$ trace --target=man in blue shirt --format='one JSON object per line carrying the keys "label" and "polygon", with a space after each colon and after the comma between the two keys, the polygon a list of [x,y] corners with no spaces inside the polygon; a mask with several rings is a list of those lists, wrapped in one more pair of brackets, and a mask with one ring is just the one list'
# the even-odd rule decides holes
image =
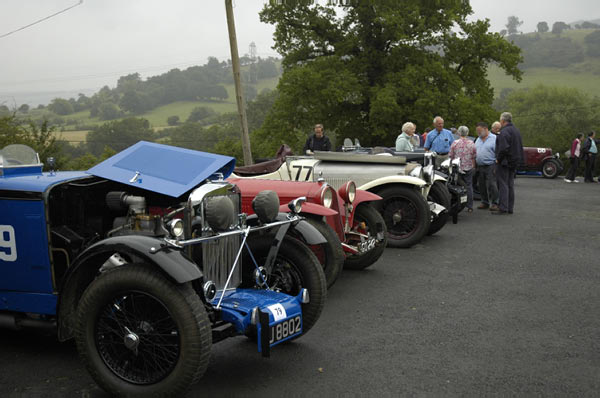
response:
{"label": "man in blue shirt", "polygon": [[593,176],[593,172],[595,167],[595,162],[598,151],[595,141],[595,132],[593,131],[588,134],[588,137],[585,142],[582,150],[583,154],[583,157],[586,161],[585,165],[584,178],[584,182],[589,183],[594,182]]}
{"label": "man in blue shirt", "polygon": [[478,178],[478,186],[481,197],[481,203],[477,209],[488,209],[491,211],[498,211],[498,195],[496,175],[496,158],[495,154],[496,136],[489,132],[487,122],[479,122],[476,127],[478,137],[475,143],[477,152],[476,159]]}
{"label": "man in blue shirt", "polygon": [[444,121],[442,117],[436,116],[433,121],[434,129],[428,133],[424,147],[426,152],[432,151],[437,153],[436,162],[436,167],[438,167],[442,162],[448,158],[448,154],[450,147],[454,140],[452,133],[448,130],[444,128]]}

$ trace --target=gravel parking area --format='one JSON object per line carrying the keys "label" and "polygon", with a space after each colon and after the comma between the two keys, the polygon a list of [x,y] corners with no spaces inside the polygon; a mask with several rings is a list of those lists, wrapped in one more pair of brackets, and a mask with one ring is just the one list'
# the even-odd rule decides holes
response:
{"label": "gravel parking area", "polygon": [[[372,269],[360,272],[346,271],[330,291],[326,307],[317,325],[305,336],[297,341],[274,348],[270,359],[262,359],[253,344],[244,338],[231,339],[214,346],[209,371],[188,396],[257,396],[406,395],[449,396],[514,395],[598,395],[600,388],[600,205],[600,184],[567,184],[561,179],[519,177],[516,181],[515,215],[495,216],[486,210],[475,210],[473,214],[460,213],[458,225],[448,224],[436,235],[409,249],[388,249]],[[0,331],[0,395],[9,397],[50,396],[105,396],[81,366],[73,343],[57,343],[54,338],[32,333]]]}

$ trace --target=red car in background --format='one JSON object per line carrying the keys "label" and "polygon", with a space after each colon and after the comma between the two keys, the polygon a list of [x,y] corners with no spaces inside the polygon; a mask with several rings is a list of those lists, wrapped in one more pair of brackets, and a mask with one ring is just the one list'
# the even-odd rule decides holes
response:
{"label": "red car in background", "polygon": [[[372,202],[382,200],[380,196],[361,190],[357,190],[354,182],[350,181],[343,185],[337,192],[325,182],[306,182],[232,178],[227,180],[238,186],[242,194],[242,212],[253,215],[252,201],[260,191],[271,190],[277,193],[282,204],[302,196],[306,197],[306,201],[302,206],[301,214],[324,235],[331,245],[310,246],[324,267],[328,285],[331,286],[336,280],[343,268],[352,269],[363,269],[375,263],[382,254],[387,242],[385,222],[373,206]],[[279,211],[290,212],[286,205],[282,205]]]}
{"label": "red car in background", "polygon": [[530,147],[523,147],[524,159],[523,163],[518,167],[517,172],[520,174],[526,174],[530,172],[541,172],[544,178],[555,178],[565,168],[559,157],[559,153],[553,154],[552,148]]}

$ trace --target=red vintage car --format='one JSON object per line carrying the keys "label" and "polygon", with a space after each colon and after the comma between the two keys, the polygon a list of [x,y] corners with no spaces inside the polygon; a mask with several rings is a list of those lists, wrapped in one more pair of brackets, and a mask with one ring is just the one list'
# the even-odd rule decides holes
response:
{"label": "red vintage car", "polygon": [[[385,222],[371,203],[382,199],[379,196],[363,190],[357,190],[354,182],[350,181],[343,185],[337,192],[325,182],[304,182],[233,178],[227,180],[237,185],[242,192],[242,211],[248,214],[253,214],[252,201],[260,191],[269,190],[276,191],[282,204],[301,196],[306,197],[306,201],[302,206],[301,214],[324,235],[332,245],[310,246],[323,265],[329,287],[334,283],[342,269],[363,269],[375,263],[382,254],[387,242]],[[286,205],[282,205],[279,211],[290,212]]]}
{"label": "red vintage car", "polygon": [[555,178],[565,168],[562,162],[559,158],[559,154],[553,154],[552,148],[528,147],[523,147],[524,157],[524,162],[518,167],[517,172],[520,174],[526,174],[530,172],[541,172],[544,178]]}

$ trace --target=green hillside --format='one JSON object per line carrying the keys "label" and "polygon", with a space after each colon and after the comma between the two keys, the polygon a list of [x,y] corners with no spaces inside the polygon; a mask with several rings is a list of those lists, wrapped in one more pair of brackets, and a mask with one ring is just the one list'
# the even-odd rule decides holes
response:
{"label": "green hillside", "polygon": [[[490,82],[494,88],[496,96],[500,95],[501,91],[506,88],[515,89],[529,88],[540,84],[575,88],[593,96],[600,96],[600,58],[589,57],[585,55],[583,62],[576,63],[563,68],[551,67],[540,67],[524,69],[523,79],[519,84],[508,76],[497,66],[490,66],[488,76]],[[563,31],[560,37],[569,38],[585,49],[584,38],[595,30],[593,29],[576,29]],[[529,33],[525,36],[531,36],[538,35],[542,38],[552,38],[557,36],[551,33],[537,34],[539,33]]]}

